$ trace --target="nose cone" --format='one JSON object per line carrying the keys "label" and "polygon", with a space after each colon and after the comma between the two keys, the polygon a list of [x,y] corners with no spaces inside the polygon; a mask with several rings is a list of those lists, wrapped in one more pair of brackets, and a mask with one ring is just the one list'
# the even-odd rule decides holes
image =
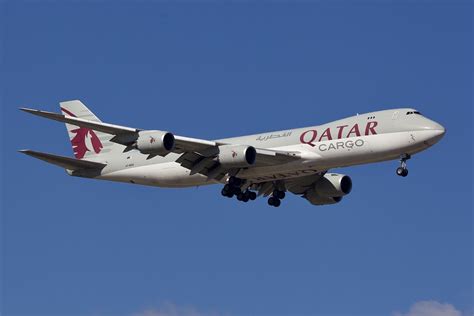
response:
{"label": "nose cone", "polygon": [[436,122],[432,121],[431,120],[430,129],[438,131],[442,131],[443,135],[445,132],[445,128],[440,124]]}
{"label": "nose cone", "polygon": [[431,136],[429,141],[428,142],[432,145],[438,142],[444,135],[446,133],[446,129],[440,124],[436,122],[430,120],[428,127],[431,132],[432,136]]}
{"label": "nose cone", "polygon": [[446,131],[445,130],[444,126],[434,121],[431,121],[431,119],[428,125],[429,129],[437,133],[439,133],[439,135],[444,135]]}

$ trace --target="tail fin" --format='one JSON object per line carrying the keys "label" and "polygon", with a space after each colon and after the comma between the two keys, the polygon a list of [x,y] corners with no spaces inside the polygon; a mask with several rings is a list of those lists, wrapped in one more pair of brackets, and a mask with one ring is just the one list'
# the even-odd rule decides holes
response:
{"label": "tail fin", "polygon": [[[77,126],[65,123],[72,146],[75,157],[78,159],[103,160],[104,156],[108,155],[112,152],[122,152],[123,150],[122,146],[109,141],[113,137],[112,135],[93,130],[89,128]],[[97,122],[101,122],[99,118],[91,111],[79,100],[60,102],[60,107],[63,115],[84,119]]]}

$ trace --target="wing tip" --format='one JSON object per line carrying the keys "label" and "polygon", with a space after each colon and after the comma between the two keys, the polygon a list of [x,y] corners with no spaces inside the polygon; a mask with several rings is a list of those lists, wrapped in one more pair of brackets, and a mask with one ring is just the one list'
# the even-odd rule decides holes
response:
{"label": "wing tip", "polygon": [[20,107],[19,110],[29,113],[35,112],[39,112],[39,110],[28,108],[24,107]]}

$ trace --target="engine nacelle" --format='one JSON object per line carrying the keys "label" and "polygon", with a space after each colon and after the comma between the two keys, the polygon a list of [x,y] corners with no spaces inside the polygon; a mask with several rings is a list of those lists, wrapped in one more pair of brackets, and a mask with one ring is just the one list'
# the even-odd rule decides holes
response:
{"label": "engine nacelle", "polygon": [[173,134],[165,131],[152,130],[150,131],[140,131],[138,138],[136,141],[136,147],[140,152],[144,154],[159,155],[165,155],[175,148],[175,139]]}
{"label": "engine nacelle", "polygon": [[217,158],[220,164],[225,167],[232,167],[241,168],[250,166],[254,164],[256,160],[256,150],[253,146],[237,145],[223,145],[219,147],[219,154]]}
{"label": "engine nacelle", "polygon": [[320,180],[315,183],[314,190],[318,195],[328,197],[341,197],[345,195],[350,193],[352,189],[352,181],[350,177],[346,175],[337,174],[333,173],[326,173]]}
{"label": "engine nacelle", "polygon": [[346,175],[337,174],[333,173],[327,173],[316,182],[313,188],[306,193],[305,198],[311,203],[315,205],[320,205],[333,204],[337,203],[341,201],[343,196],[350,193],[352,188],[352,181],[350,177]]}
{"label": "engine nacelle", "polygon": [[342,197],[323,197],[317,195],[317,194],[311,193],[313,194],[306,194],[305,197],[311,204],[316,205],[327,205],[339,203],[342,199]]}

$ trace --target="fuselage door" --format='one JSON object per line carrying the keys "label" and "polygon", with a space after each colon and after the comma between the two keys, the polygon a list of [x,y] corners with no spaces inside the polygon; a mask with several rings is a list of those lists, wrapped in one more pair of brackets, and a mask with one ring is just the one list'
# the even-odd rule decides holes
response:
{"label": "fuselage door", "polygon": [[396,120],[398,118],[399,112],[400,111],[397,111],[393,112],[392,116],[392,120]]}

